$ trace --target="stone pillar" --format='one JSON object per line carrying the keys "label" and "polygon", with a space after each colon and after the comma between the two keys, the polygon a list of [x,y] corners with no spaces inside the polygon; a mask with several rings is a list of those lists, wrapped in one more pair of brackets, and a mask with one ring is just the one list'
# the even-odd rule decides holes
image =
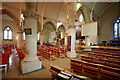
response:
{"label": "stone pillar", "polygon": [[70,25],[70,29],[69,27],[71,38],[71,51],[67,53],[67,57],[74,58],[76,58],[77,57],[75,49],[75,25]]}
{"label": "stone pillar", "polygon": [[85,39],[86,46],[90,46],[90,36],[86,36]]}
{"label": "stone pillar", "polygon": [[[2,43],[3,36],[2,27],[2,21],[1,19],[0,22],[1,23],[0,26],[0,46]],[[2,19],[2,16],[0,14],[0,18]]]}
{"label": "stone pillar", "polygon": [[42,65],[41,60],[40,62],[36,54],[37,52],[37,22],[38,14],[35,12],[30,10],[26,10],[24,11],[23,12],[25,19],[25,28],[30,28],[31,30],[31,34],[24,36],[26,37],[25,44],[25,57],[21,63],[21,69],[23,74],[37,70],[42,68]]}
{"label": "stone pillar", "polygon": [[[85,39],[86,46],[90,46],[90,36],[86,36]],[[82,50],[84,51],[91,51],[93,50],[89,47],[88,47],[84,49]]]}
{"label": "stone pillar", "polygon": [[65,45],[67,48],[67,39],[68,33],[65,33]]}
{"label": "stone pillar", "polygon": [[40,45],[43,45],[43,35],[41,31],[40,34]]}
{"label": "stone pillar", "polygon": [[19,30],[18,30],[17,34],[18,32],[18,43],[17,47],[20,48],[22,48],[23,47],[22,40],[23,42],[22,37],[23,31]]}

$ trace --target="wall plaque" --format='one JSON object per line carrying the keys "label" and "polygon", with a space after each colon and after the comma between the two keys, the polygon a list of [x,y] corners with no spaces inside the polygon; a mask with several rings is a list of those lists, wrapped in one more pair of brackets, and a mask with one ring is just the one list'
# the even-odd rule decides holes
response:
{"label": "wall plaque", "polygon": [[26,35],[31,35],[32,33],[32,29],[30,28],[25,28],[24,31]]}

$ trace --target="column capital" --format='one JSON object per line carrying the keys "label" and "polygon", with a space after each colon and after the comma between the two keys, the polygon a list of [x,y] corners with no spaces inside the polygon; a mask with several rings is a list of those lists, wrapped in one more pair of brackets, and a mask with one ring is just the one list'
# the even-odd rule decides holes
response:
{"label": "column capital", "polygon": [[22,30],[18,30],[17,33],[21,33],[22,35],[23,31]]}
{"label": "column capital", "polygon": [[22,12],[24,17],[27,18],[28,17],[32,17],[38,19],[39,15],[39,14],[33,11],[27,10],[25,10]]}
{"label": "column capital", "polygon": [[69,35],[67,34],[69,33],[65,33],[65,36]]}
{"label": "column capital", "polygon": [[43,33],[40,33],[40,35],[43,35]]}

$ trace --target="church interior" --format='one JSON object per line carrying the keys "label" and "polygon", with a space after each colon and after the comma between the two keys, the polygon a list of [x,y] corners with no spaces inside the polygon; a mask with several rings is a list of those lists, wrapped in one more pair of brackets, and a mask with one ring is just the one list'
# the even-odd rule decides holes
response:
{"label": "church interior", "polygon": [[0,74],[1,79],[6,80],[21,80],[25,79],[32,80],[71,80],[120,80],[120,22],[120,2],[76,2],[78,1],[72,2],[66,2],[61,2],[1,2],[0,5],[0,34]]}

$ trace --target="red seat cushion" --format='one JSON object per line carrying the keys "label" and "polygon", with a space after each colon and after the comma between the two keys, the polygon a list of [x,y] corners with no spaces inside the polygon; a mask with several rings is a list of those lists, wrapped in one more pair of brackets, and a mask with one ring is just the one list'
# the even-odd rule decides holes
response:
{"label": "red seat cushion", "polygon": [[100,75],[108,79],[113,80],[118,80],[120,79],[114,78],[114,77],[103,74]]}
{"label": "red seat cushion", "polygon": [[25,55],[24,56],[23,52],[18,52],[19,59],[24,59]]}
{"label": "red seat cushion", "polygon": [[80,70],[82,70],[82,68],[81,67],[73,66],[72,67],[72,68]]}
{"label": "red seat cushion", "polygon": [[37,56],[41,56],[41,54],[37,53]]}
{"label": "red seat cushion", "polygon": [[7,63],[9,60],[9,53],[6,53],[2,54],[2,65],[4,64],[8,64]]}

